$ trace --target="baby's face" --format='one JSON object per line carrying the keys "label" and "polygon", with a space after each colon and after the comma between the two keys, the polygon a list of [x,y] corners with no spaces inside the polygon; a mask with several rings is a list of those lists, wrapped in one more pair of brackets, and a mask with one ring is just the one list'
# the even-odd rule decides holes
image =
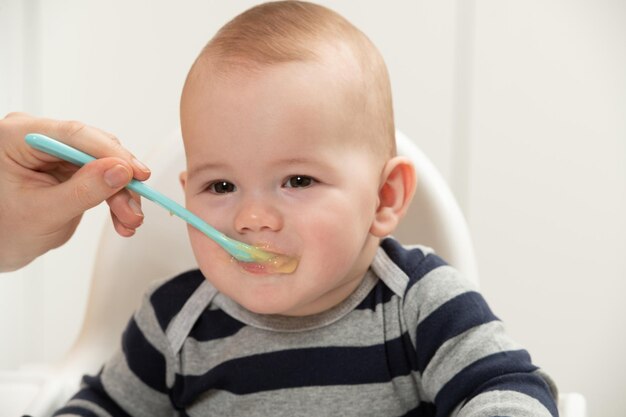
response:
{"label": "baby's face", "polygon": [[264,69],[258,73],[242,72],[228,75],[227,79],[212,80],[210,85],[201,79],[191,82],[185,89],[181,109],[181,118],[186,150],[188,171],[182,175],[188,208],[226,235],[238,240],[300,259],[296,271],[288,274],[267,273],[261,268],[236,262],[226,252],[197,230],[189,228],[190,239],[200,270],[217,289],[251,311],[263,314],[306,315],[324,311],[342,301],[358,286],[372,259],[379,240],[369,233],[376,209],[382,164],[368,146],[360,146],[355,123],[351,123],[350,100],[341,84],[332,78],[332,71],[304,63],[289,63]]}

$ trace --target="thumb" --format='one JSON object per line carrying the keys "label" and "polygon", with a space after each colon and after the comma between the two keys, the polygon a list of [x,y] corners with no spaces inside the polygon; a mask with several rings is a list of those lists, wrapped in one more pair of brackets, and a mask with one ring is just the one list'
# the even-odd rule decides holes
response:
{"label": "thumb", "polygon": [[132,180],[132,168],[123,159],[111,157],[98,159],[82,167],[69,179],[56,186],[49,188],[46,193],[48,195],[47,202],[54,207],[64,207],[64,215],[68,220],[80,215],[85,211],[96,206],[116,193]]}

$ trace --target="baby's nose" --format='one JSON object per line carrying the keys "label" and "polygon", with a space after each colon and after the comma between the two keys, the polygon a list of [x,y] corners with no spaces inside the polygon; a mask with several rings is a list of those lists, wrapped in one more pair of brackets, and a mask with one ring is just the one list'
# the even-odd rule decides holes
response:
{"label": "baby's nose", "polygon": [[240,233],[267,231],[277,231],[283,228],[283,218],[277,208],[267,203],[256,200],[242,204],[237,213],[235,219],[235,229]]}

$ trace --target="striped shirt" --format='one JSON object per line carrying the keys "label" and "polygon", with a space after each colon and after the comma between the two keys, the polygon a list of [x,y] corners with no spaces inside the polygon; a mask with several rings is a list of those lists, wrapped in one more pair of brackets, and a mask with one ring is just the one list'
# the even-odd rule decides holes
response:
{"label": "striped shirt", "polygon": [[405,248],[392,239],[384,239],[361,285],[342,303],[320,314],[304,317],[258,315],[246,310],[214,289],[198,270],[187,272],[156,286],[148,293],[123,334],[122,347],[97,376],[85,377],[81,389],[56,416],[229,416],[469,416],[484,417],[507,416],[557,416],[553,382],[533,364],[527,352],[505,334],[503,326],[471,284],[426,247]]}

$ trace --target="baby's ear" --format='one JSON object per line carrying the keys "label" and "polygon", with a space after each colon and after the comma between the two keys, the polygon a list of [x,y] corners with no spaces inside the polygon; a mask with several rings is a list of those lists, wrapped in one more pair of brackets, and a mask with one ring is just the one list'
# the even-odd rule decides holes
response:
{"label": "baby's ear", "polygon": [[182,171],[179,175],[179,180],[181,185],[183,189],[183,191],[185,191],[187,179],[187,171]]}
{"label": "baby's ear", "polygon": [[371,226],[370,231],[373,235],[382,238],[392,233],[395,229],[407,210],[415,192],[417,180],[414,167],[412,163],[408,158],[398,156],[389,160],[384,167],[381,179],[381,185],[378,194],[379,204],[377,208],[374,220]]}

